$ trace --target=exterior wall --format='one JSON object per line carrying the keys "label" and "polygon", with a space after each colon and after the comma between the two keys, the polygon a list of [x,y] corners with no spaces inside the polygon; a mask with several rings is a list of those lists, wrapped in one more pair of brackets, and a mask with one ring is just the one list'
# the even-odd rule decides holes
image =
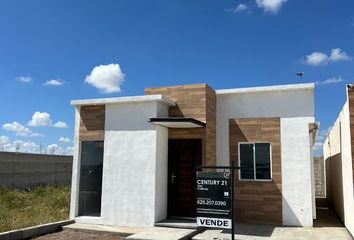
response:
{"label": "exterior wall", "polygon": [[229,129],[228,125],[229,119],[242,118],[265,118],[278,117],[285,118],[312,117],[314,123],[314,94],[313,90],[282,91],[249,93],[233,94],[217,94],[217,126],[216,130],[217,162],[218,165],[228,165],[230,161],[229,156]]}
{"label": "exterior wall", "polygon": [[303,90],[261,92],[257,92],[225,94],[217,94],[217,133],[216,137],[217,149],[217,165],[228,165],[230,161],[229,136],[229,129],[228,125],[229,119],[248,118],[271,118],[276,117],[280,118],[281,152],[281,180],[282,206],[283,210],[282,215],[284,225],[305,226],[312,226],[313,210],[312,204],[314,196],[312,192],[311,160],[309,134],[309,123],[314,123],[314,93],[313,89]]}
{"label": "exterior wall", "polygon": [[236,200],[235,204],[236,208],[236,221],[247,222],[262,222],[267,223],[282,224],[282,198],[281,191],[282,187],[281,178],[280,135],[280,118],[253,118],[249,119],[238,119],[230,120],[230,160],[237,162],[238,160],[238,142],[256,142],[263,141],[271,143],[272,153],[272,181],[253,181],[239,180],[239,171],[236,175],[236,184],[235,188]]}
{"label": "exterior wall", "polygon": [[5,152],[0,152],[0,186],[23,189],[43,185],[65,185],[70,186],[72,173],[72,156],[65,156],[41,154]]}
{"label": "exterior wall", "polygon": [[349,120],[351,136],[350,135],[351,147],[352,167],[352,173],[353,183],[354,185],[354,88],[352,87],[350,88],[349,88],[347,93],[349,112]]}
{"label": "exterior wall", "polygon": [[[160,103],[154,102],[129,103],[111,104],[105,106],[104,143],[103,175],[102,188],[101,217],[76,217],[77,210],[77,206],[79,174],[79,140],[76,141],[76,161],[74,169],[73,180],[75,187],[72,192],[71,213],[71,218],[80,223],[87,223],[122,226],[153,226],[155,222],[165,218],[167,209],[167,150],[168,132],[166,128],[157,126],[147,121],[152,117],[166,117],[168,114],[168,107]],[[77,120],[80,131],[80,138],[82,139],[81,129],[83,120],[80,118],[82,111],[77,110],[78,115]],[[95,137],[91,135],[89,139],[93,139],[101,135],[96,128]]]}
{"label": "exterior wall", "polygon": [[70,208],[70,219],[74,219],[77,215],[78,211],[79,186],[80,176],[79,172],[80,166],[80,141],[79,137],[80,133],[80,124],[81,120],[80,113],[80,107],[75,107],[75,113],[74,140],[73,138],[74,145],[73,156],[72,177],[71,189]]}
{"label": "exterior wall", "polygon": [[190,117],[206,123],[206,127],[202,128],[186,129],[169,129],[169,138],[172,139],[196,139],[194,138],[202,139],[202,162],[205,164],[211,164],[215,165],[216,161],[216,96],[214,90],[206,84],[195,84],[191,85],[178,86],[154,88],[145,88],[145,95],[158,94],[162,94],[170,99],[174,100],[176,102],[176,106],[169,108],[169,117]]}
{"label": "exterior wall", "polygon": [[313,203],[314,197],[312,180],[312,173],[311,160],[312,162],[309,134],[309,123],[314,121],[313,117],[302,117],[298,118],[281,118],[281,143],[282,147],[281,151],[282,161],[282,180],[283,186],[282,190],[283,200],[283,224],[291,226],[312,226],[314,217],[313,214],[314,208]]}
{"label": "exterior wall", "polygon": [[324,165],[324,161],[323,157],[314,157],[314,165],[315,183],[315,194],[316,198],[322,198],[326,197],[325,190],[325,175],[324,171],[325,171]]}
{"label": "exterior wall", "polygon": [[[102,204],[102,222],[105,224],[111,224],[121,226],[153,226],[156,220],[162,220],[165,215],[166,207],[163,205],[155,207],[157,202],[165,203],[167,195],[167,186],[159,186],[158,190],[155,187],[160,179],[156,179],[156,177],[167,179],[167,164],[158,167],[157,161],[167,163],[167,151],[162,149],[164,146],[157,146],[158,136],[158,132],[166,130],[163,128],[157,128],[152,124],[148,122],[148,117],[157,117],[157,103],[145,103],[143,104],[126,104],[106,106],[106,114],[105,145],[103,175]],[[165,136],[165,139],[158,139],[167,145],[166,133],[160,132],[159,136]],[[158,157],[157,147],[161,148]],[[159,174],[156,173],[159,167]],[[159,213],[157,218],[156,211]]]}
{"label": "exterior wall", "polygon": [[[354,205],[353,180],[352,147],[352,135],[353,135],[351,127],[352,126],[350,114],[351,111],[350,99],[345,104],[337,120],[333,126],[323,146],[324,150],[324,157],[326,162],[327,182],[327,197],[329,201],[333,206],[337,214],[341,219],[351,234],[354,235]],[[350,97],[350,92],[347,93]]]}

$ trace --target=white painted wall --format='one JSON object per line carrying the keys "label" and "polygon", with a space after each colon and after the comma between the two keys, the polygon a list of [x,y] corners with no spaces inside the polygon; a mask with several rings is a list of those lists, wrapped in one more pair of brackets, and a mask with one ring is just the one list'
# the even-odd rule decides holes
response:
{"label": "white painted wall", "polygon": [[312,179],[313,170],[311,166],[312,158],[309,137],[309,123],[314,122],[314,117],[300,117],[298,118],[281,118],[281,155],[282,163],[281,165],[282,171],[283,221],[283,225],[296,226],[312,226],[313,222],[313,177]]}
{"label": "white painted wall", "polygon": [[[154,117],[168,117],[168,107],[162,103],[149,101],[150,102],[106,104],[104,151],[102,190],[101,217],[75,217],[76,222],[110,225],[139,227],[146,226],[153,226],[155,222],[164,219],[167,214],[167,198],[168,132],[167,128],[161,127],[148,122],[149,118]],[[73,191],[72,194],[76,200],[78,191]],[[79,166],[78,158],[74,160],[75,166]],[[73,179],[78,183],[78,177],[73,175]],[[71,214],[72,219],[76,214],[74,209]],[[77,204],[71,204],[77,208]],[[78,156],[79,152],[75,154]]]}
{"label": "white painted wall", "polygon": [[346,227],[353,236],[354,234],[354,195],[353,188],[352,161],[351,136],[350,121],[349,109],[348,102],[346,102],[337,120],[329,133],[328,137],[325,142],[323,146],[324,150],[324,159],[328,159],[329,157],[341,154],[342,168],[338,170],[341,171],[342,177],[342,198],[336,199],[338,196],[333,195],[334,200],[336,204],[338,209],[341,213],[344,223]]}
{"label": "white painted wall", "polygon": [[281,117],[281,150],[282,172],[283,216],[283,223],[287,225],[302,226],[312,226],[314,196],[312,193],[312,183],[311,162],[312,158],[310,153],[311,149],[309,131],[309,123],[315,123],[314,112],[314,91],[313,88],[303,89],[276,91],[262,91],[247,93],[217,94],[217,165],[228,165],[230,160],[229,157],[229,119],[238,118],[256,118]]}
{"label": "white painted wall", "polygon": [[74,219],[77,214],[78,210],[78,203],[79,183],[80,178],[79,180],[80,173],[79,175],[80,163],[80,146],[79,135],[80,117],[79,110],[80,112],[80,107],[75,107],[75,115],[74,142],[73,160],[72,173],[71,193],[70,208],[70,219]]}
{"label": "white painted wall", "polygon": [[149,117],[164,117],[168,116],[168,107],[153,102],[151,103],[136,103],[113,105],[106,105],[105,145],[103,175],[102,206],[102,211],[101,216],[103,224],[111,224],[121,226],[153,226],[156,220],[161,220],[166,216],[167,206],[167,184],[161,183],[161,181],[166,182],[167,178],[167,149],[168,133],[166,128],[158,127],[148,122]]}

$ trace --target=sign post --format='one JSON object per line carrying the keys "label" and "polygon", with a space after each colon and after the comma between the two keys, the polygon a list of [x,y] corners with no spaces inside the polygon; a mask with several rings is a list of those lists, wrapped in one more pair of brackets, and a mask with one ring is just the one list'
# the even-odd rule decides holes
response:
{"label": "sign post", "polygon": [[200,166],[200,169],[218,169],[229,170],[229,172],[208,172],[206,173],[198,171],[196,180],[197,192],[197,226],[201,227],[222,228],[231,229],[231,239],[234,240],[235,231],[234,210],[235,212],[234,203],[234,170],[240,169],[240,167],[235,167],[233,160],[230,166]]}

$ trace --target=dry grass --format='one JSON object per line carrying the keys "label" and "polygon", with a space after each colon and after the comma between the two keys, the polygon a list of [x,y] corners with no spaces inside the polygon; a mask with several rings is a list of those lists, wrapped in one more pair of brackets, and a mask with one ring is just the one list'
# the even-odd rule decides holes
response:
{"label": "dry grass", "polygon": [[47,186],[45,187],[37,187],[26,191],[1,188],[0,186],[0,232],[23,228],[46,223],[68,219],[69,217],[70,188],[64,187]]}

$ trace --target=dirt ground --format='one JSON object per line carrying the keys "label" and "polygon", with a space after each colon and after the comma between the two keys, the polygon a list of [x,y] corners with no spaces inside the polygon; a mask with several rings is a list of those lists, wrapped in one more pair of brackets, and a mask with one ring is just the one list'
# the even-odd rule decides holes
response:
{"label": "dirt ground", "polygon": [[101,233],[97,232],[81,231],[65,229],[65,230],[58,232],[34,238],[36,240],[69,240],[73,239],[74,240],[84,240],[88,239],[93,240],[124,240],[127,238],[111,233]]}

